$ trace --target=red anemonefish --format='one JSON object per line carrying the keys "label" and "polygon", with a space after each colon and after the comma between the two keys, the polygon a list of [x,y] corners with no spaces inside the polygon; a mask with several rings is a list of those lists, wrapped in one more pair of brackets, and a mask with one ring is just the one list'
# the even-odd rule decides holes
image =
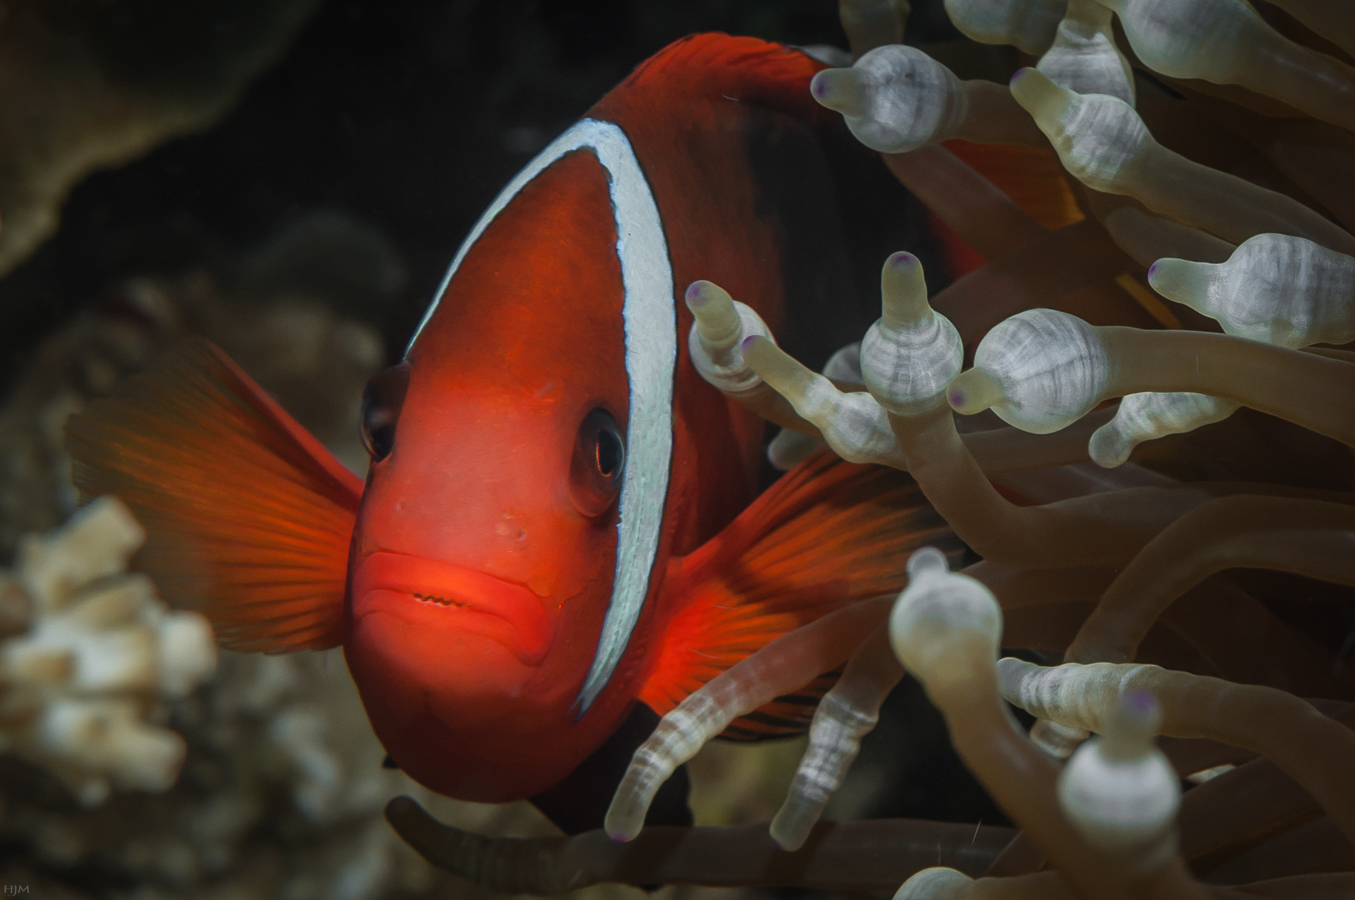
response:
{"label": "red anemonefish", "polygon": [[[792,246],[776,197],[811,196],[820,180],[813,131],[841,123],[810,100],[808,81],[823,66],[799,51],[751,39],[703,34],[677,42],[648,61],[515,176],[469,232],[401,362],[373,379],[364,398],[363,430],[372,463],[364,486],[220,351],[200,340],[182,347],[70,421],[67,438],[78,486],[88,494],[113,493],[132,505],[151,536],[140,560],[170,601],[208,614],[224,647],[274,653],[341,646],[375,732],[399,768],[438,793],[486,803],[549,795],[623,727],[638,703],[661,715],[704,682],[775,638],[840,606],[901,589],[907,552],[949,533],[905,475],[816,455],[757,496],[764,423],[702,381],[689,360],[690,313],[679,297],[696,278],[717,281],[779,330],[791,295],[829,308],[841,249],[825,237],[817,254]],[[804,695],[784,698],[730,728],[736,739],[805,729],[823,678]],[[753,169],[754,157],[780,160],[779,189]]]}

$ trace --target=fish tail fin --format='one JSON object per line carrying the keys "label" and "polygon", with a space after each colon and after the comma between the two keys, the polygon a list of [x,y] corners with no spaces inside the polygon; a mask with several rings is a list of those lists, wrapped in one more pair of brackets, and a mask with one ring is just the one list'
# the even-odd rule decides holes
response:
{"label": "fish tail fin", "polygon": [[[912,549],[931,544],[957,556],[965,549],[907,475],[886,467],[850,464],[823,450],[780,479],[721,533],[672,567],[664,588],[681,594],[680,607],[664,630],[655,664],[639,698],[662,716],[708,681],[777,638],[847,604],[900,591],[906,584],[906,560]],[[832,686],[838,673],[826,673],[807,686],[735,721],[723,736],[745,740],[806,731],[819,698]]]}
{"label": "fish tail fin", "polygon": [[127,380],[112,397],[93,401],[68,421],[65,437],[76,485],[85,495],[113,494],[130,505],[149,537],[137,560],[171,605],[201,611],[210,619],[223,648],[274,653],[333,647],[342,642],[347,555],[363,484],[220,350],[204,339],[191,339],[164,354],[150,370]]}

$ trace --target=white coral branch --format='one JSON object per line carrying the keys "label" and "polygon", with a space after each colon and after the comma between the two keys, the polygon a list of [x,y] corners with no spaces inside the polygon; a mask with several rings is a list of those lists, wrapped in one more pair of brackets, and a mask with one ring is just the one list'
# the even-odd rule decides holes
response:
{"label": "white coral branch", "polygon": [[159,701],[184,696],[216,670],[217,658],[210,627],[200,614],[166,609],[146,577],[126,572],[128,562],[146,536],[128,510],[117,500],[102,497],[83,509],[63,528],[44,536],[28,535],[20,544],[14,572],[0,574],[0,588],[10,607],[27,608],[7,618],[18,632],[0,642],[0,747],[55,772],[86,804],[100,803],[113,788],[165,791],[176,778],[187,748],[178,733],[154,723]]}

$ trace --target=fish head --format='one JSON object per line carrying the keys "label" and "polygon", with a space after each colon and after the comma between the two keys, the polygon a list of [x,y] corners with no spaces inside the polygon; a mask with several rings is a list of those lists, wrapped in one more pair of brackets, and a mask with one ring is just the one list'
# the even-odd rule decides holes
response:
{"label": "fish head", "polygon": [[403,363],[373,379],[364,402],[364,434],[372,460],[350,556],[346,656],[373,725],[390,754],[408,774],[436,791],[463,799],[496,802],[530,796],[563,777],[602,741],[624,714],[632,697],[614,683],[585,714],[579,693],[594,660],[617,569],[621,491],[626,467],[630,393],[625,359],[624,300],[615,226],[605,172],[592,153],[567,155],[522,189],[474,242]]}

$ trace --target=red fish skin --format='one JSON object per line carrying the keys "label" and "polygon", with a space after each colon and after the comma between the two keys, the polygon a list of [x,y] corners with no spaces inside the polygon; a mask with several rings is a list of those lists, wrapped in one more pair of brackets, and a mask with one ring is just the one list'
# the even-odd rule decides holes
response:
{"label": "red fish skin", "polygon": [[[617,543],[616,506],[597,519],[581,515],[568,496],[570,450],[582,415],[599,405],[611,411],[624,434],[628,404],[621,275],[605,171],[590,151],[575,151],[548,167],[502,211],[473,247],[408,356],[411,374],[391,456],[372,465],[358,518],[350,567],[346,656],[375,731],[402,770],[435,791],[467,800],[499,802],[535,795],[564,777],[616,728],[632,706],[653,666],[653,645],[685,597],[661,589],[668,564],[710,539],[754,498],[764,423],[705,383],[689,362],[686,341],[692,314],[677,300],[678,357],[674,388],[673,457],[658,549],[646,601],[622,661],[593,705],[579,718],[576,700],[596,650],[612,586]],[[759,212],[742,136],[748,124],[736,86],[695,67],[632,77],[589,112],[626,130],[663,218],[676,293],[698,277],[716,281],[778,328],[782,313],[777,223]],[[364,563],[385,551],[468,568],[539,596],[550,624],[546,648],[537,664],[526,665],[512,643],[462,625],[478,613],[406,599],[418,617],[404,618],[394,597],[377,602],[358,594],[368,583]],[[783,89],[813,117],[807,82],[821,66],[795,53],[803,76]],[[530,628],[509,614],[504,620],[519,631]]]}

